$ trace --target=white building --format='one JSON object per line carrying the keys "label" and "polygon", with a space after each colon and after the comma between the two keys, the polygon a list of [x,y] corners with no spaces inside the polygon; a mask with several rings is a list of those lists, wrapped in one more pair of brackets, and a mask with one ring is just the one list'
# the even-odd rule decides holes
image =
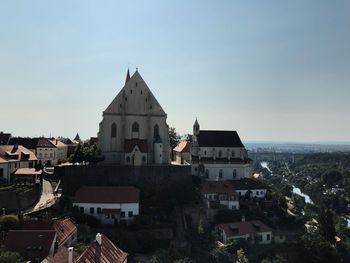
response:
{"label": "white building", "polygon": [[235,222],[223,224],[218,225],[217,229],[218,229],[219,240],[223,242],[223,243],[227,243],[231,242],[236,239],[243,239],[253,244],[271,244],[273,237],[273,233],[272,229],[260,221],[256,220],[255,221],[239,222]]}
{"label": "white building", "polygon": [[66,161],[67,159],[68,149],[68,145],[67,145],[59,140],[57,139],[51,139],[53,140],[49,140],[55,147],[54,151],[54,155],[53,164],[57,164],[57,163]]}
{"label": "white building", "polygon": [[232,210],[239,210],[239,200],[237,192],[234,189],[230,182],[222,181],[204,181],[201,186],[201,192],[207,207],[210,208],[221,208],[221,206],[225,207]]}
{"label": "white building", "polygon": [[258,180],[249,178],[243,178],[245,179],[238,180],[234,180],[230,181],[231,184],[240,197],[264,198],[266,197],[267,189],[267,187]]}
{"label": "white building", "polygon": [[0,178],[7,183],[11,183],[11,175],[19,168],[34,168],[37,162],[37,158],[34,153],[21,145],[0,145]]}
{"label": "white building", "polygon": [[125,85],[103,113],[103,119],[99,125],[98,140],[98,146],[105,158],[105,163],[111,163],[129,165],[170,164],[169,128],[166,122],[167,115],[162,108],[137,70],[130,78],[129,71],[128,71]]}
{"label": "white building", "polygon": [[203,130],[202,131],[196,118],[193,128],[193,138],[191,154],[192,156],[192,175],[204,176],[208,180],[235,180],[243,178],[251,177],[253,173],[253,169],[252,160],[248,158],[247,152],[236,131]]}
{"label": "white building", "polygon": [[139,215],[139,191],[137,188],[130,186],[110,186],[106,187],[90,186],[82,186],[76,193],[73,205],[75,207],[82,213],[93,216],[98,219],[104,224],[113,224],[122,220],[127,221],[133,220],[134,216]]}

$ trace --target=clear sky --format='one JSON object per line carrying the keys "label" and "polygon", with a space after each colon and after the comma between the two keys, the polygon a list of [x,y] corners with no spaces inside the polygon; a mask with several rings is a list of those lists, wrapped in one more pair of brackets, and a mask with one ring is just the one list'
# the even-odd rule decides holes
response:
{"label": "clear sky", "polygon": [[175,127],[181,133],[190,133],[196,116],[202,129],[224,129],[237,130],[243,140],[292,141],[350,141],[350,1],[296,0],[217,1],[189,0],[163,1],[71,1],[4,1],[0,2],[0,129],[21,136],[63,136],[74,137],[77,131],[83,139],[96,135],[103,111],[123,86],[127,67],[134,73],[136,66],[168,115],[168,124]]}

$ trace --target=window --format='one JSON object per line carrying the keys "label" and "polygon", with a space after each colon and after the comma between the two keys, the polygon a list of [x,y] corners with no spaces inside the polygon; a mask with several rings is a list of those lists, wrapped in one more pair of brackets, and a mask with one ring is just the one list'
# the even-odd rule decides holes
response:
{"label": "window", "polygon": [[267,240],[270,240],[270,234],[267,234],[266,237]]}
{"label": "window", "polygon": [[117,133],[117,127],[115,123],[114,122],[111,126],[111,137],[114,138],[116,137]]}
{"label": "window", "polygon": [[208,154],[206,153],[208,152],[204,151],[204,155]]}
{"label": "window", "polygon": [[160,158],[162,158],[162,155],[160,153]]}
{"label": "window", "polygon": [[237,209],[236,205],[232,205],[232,210],[236,210]]}
{"label": "window", "polygon": [[101,208],[99,206],[97,209],[97,214],[101,214]]}
{"label": "window", "polygon": [[132,132],[139,132],[139,124],[136,122],[134,122],[132,126]]}
{"label": "window", "polygon": [[222,179],[223,177],[223,170],[221,168],[219,171],[219,178]]}
{"label": "window", "polygon": [[235,179],[237,175],[236,174],[236,169],[234,169],[233,172],[233,178]]}
{"label": "window", "polygon": [[158,139],[159,137],[159,127],[157,123],[154,127],[154,132],[153,137],[154,139]]}
{"label": "window", "polygon": [[128,155],[126,158],[126,162],[129,163],[130,163],[130,157]]}
{"label": "window", "polygon": [[218,155],[220,157],[222,157],[222,151],[220,149]]}
{"label": "window", "polygon": [[143,94],[142,90],[141,89],[140,94]]}
{"label": "window", "polygon": [[127,101],[127,97],[125,97],[125,101]]}
{"label": "window", "polygon": [[84,207],[80,207],[79,209],[80,213],[84,213]]}
{"label": "window", "polygon": [[125,218],[125,212],[123,212],[125,211],[121,212],[121,218]]}
{"label": "window", "polygon": [[132,94],[132,90],[130,90],[130,94]]}
{"label": "window", "polygon": [[207,169],[206,168],[205,173],[206,178],[209,178],[209,170]]}
{"label": "window", "polygon": [[120,104],[120,108],[122,108],[122,104]]}
{"label": "window", "polygon": [[128,214],[129,219],[131,217],[133,217],[133,211],[129,211]]}
{"label": "window", "polygon": [[146,157],[144,155],[142,158],[142,162],[145,163],[146,163]]}
{"label": "window", "polygon": [[90,214],[94,214],[94,207],[90,207]]}
{"label": "window", "polygon": [[136,88],[138,85],[137,81],[135,84]]}

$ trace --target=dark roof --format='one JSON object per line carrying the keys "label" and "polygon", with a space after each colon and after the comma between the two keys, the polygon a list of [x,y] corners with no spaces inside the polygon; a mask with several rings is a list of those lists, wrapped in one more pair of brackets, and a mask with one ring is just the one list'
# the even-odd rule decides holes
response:
{"label": "dark roof", "polygon": [[237,132],[235,131],[230,131],[210,130],[200,130],[199,134],[197,136],[198,143],[200,147],[244,147],[244,146]]}
{"label": "dark roof", "polygon": [[267,189],[267,187],[263,185],[260,181],[254,179],[248,178],[244,178],[239,180],[234,180],[230,181],[232,185],[235,190],[243,190],[260,189]]}
{"label": "dark roof", "polygon": [[29,149],[35,149],[39,147],[43,148],[47,147],[48,148],[55,148],[55,145],[48,140],[50,139],[44,138],[30,138],[16,137],[12,137],[9,142],[9,145],[16,145],[14,144],[22,145],[25,147]]}
{"label": "dark roof", "polygon": [[226,181],[204,181],[201,186],[201,192],[202,194],[217,193],[234,194],[238,195],[237,194],[230,182]]}
{"label": "dark roof", "polygon": [[146,153],[148,152],[147,140],[135,139],[125,139],[124,147],[124,151],[125,153],[129,153],[133,151],[135,147],[137,145],[141,152]]}
{"label": "dark roof", "polygon": [[218,225],[218,227],[224,231],[227,237],[238,236],[247,235],[245,234],[253,235],[260,232],[268,232],[272,231],[272,229],[260,221],[258,220],[253,220],[255,221],[237,222],[222,224]]}
{"label": "dark roof", "polygon": [[38,258],[42,259],[46,258],[49,254],[50,249],[55,240],[56,231],[52,230],[9,230],[5,242],[5,246],[7,250],[13,251],[18,253],[22,256],[27,259],[34,259]]}
{"label": "dark roof", "polygon": [[7,145],[11,136],[11,134],[10,133],[6,133],[0,132],[0,145]]}
{"label": "dark roof", "polygon": [[140,190],[132,186],[109,186],[105,187],[101,186],[102,187],[96,186],[82,186],[76,193],[74,202],[77,203],[139,203],[139,198]]}
{"label": "dark roof", "polygon": [[29,220],[25,220],[21,222],[20,228],[23,230],[54,230],[54,229],[53,225],[51,221],[47,221]]}
{"label": "dark roof", "polygon": [[90,245],[81,255],[77,260],[76,263],[92,263],[96,262],[107,263],[111,262],[116,263],[123,263],[127,257],[129,255],[115,245],[104,235],[102,235],[101,240],[101,246],[95,239]]}

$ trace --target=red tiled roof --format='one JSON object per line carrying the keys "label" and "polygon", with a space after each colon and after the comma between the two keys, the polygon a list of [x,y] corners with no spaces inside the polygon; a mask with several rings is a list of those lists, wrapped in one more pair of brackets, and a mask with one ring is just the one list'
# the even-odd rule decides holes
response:
{"label": "red tiled roof", "polygon": [[140,190],[132,186],[109,186],[105,187],[93,186],[82,186],[76,193],[74,203],[139,203],[139,198]]}
{"label": "red tiled roof", "polygon": [[260,221],[258,220],[253,220],[255,221],[237,222],[222,224],[218,225],[218,227],[224,231],[227,237],[238,236],[246,235],[247,234],[251,235],[262,232],[268,232],[272,231],[272,229]]}
{"label": "red tiled roof", "polygon": [[239,180],[230,180],[231,184],[235,190],[245,190],[262,189],[267,189],[267,187],[259,181],[255,179],[247,178],[243,178]]}
{"label": "red tiled roof", "polygon": [[127,257],[129,255],[128,254],[116,246],[104,235],[102,235],[101,242],[102,240],[101,245],[95,240],[90,245],[81,255],[77,260],[76,263],[98,263],[96,262],[103,263],[123,263]]}
{"label": "red tiled roof", "polygon": [[174,149],[174,151],[179,152],[190,152],[191,147],[191,143],[187,141],[181,141]]}
{"label": "red tiled roof", "polygon": [[0,157],[8,161],[33,161],[37,160],[37,158],[34,153],[23,146],[22,145],[18,145],[18,147],[17,147],[13,145],[0,145]]}
{"label": "red tiled roof", "polygon": [[64,218],[53,222],[53,226],[56,231],[57,235],[57,241],[60,247],[73,233],[77,231],[77,226],[68,218]]}
{"label": "red tiled roof", "polygon": [[37,170],[34,168],[19,168],[15,171],[15,175],[40,175],[42,174],[42,170]]}
{"label": "red tiled roof", "polygon": [[33,259],[38,258],[43,259],[47,257],[50,251],[50,249],[55,241],[56,232],[53,230],[9,230],[5,242],[5,246],[7,250],[13,251],[18,253],[25,258],[29,259]]}
{"label": "red tiled roof", "polygon": [[139,150],[144,153],[147,153],[148,151],[147,140],[135,139],[125,139],[124,146],[124,151],[125,153],[129,153],[133,151],[136,145],[137,147],[138,145]]}
{"label": "red tiled roof", "polygon": [[[48,262],[49,263],[68,263],[68,248],[64,246],[62,246],[58,248],[58,249],[53,255],[49,255],[46,259]],[[75,251],[73,249],[73,263],[79,256],[79,254]]]}
{"label": "red tiled roof", "polygon": [[204,181],[201,186],[201,190],[202,194],[217,193],[237,194],[236,192],[230,183],[231,182],[223,181]]}

